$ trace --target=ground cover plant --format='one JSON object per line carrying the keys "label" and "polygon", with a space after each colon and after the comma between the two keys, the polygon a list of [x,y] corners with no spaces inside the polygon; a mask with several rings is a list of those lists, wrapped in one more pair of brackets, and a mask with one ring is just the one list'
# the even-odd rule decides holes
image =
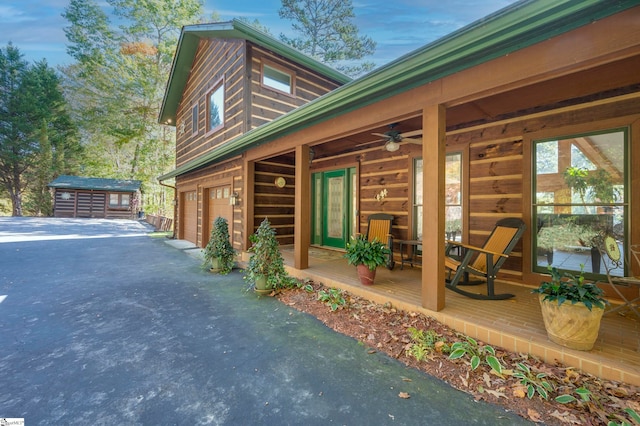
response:
{"label": "ground cover plant", "polygon": [[[368,347],[368,353],[382,352],[410,366],[446,381],[452,386],[473,395],[476,399],[498,404],[532,421],[549,425],[640,425],[640,389],[631,385],[603,380],[562,365],[545,363],[530,355],[509,352],[463,335],[422,314],[398,310],[389,304],[379,305],[344,291],[328,288],[319,283],[306,281],[298,286],[272,293],[285,304],[314,316],[334,330],[352,337]],[[340,303],[331,303],[330,296],[340,294]],[[409,394],[400,391],[399,398],[411,398]]]}

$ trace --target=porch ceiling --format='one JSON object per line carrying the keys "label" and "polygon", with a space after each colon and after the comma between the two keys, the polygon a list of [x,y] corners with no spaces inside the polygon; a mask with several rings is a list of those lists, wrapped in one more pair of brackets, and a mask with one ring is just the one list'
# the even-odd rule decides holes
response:
{"label": "porch ceiling", "polygon": [[[496,91],[484,94],[460,104],[448,106],[446,114],[447,131],[451,131],[519,117],[577,104],[640,91],[640,74],[636,72],[640,67],[640,54],[577,73],[548,80],[533,82],[522,82],[522,86],[510,90]],[[347,136],[342,136],[325,143],[313,147],[316,158],[346,154],[378,146],[382,149],[384,145],[382,139],[373,133],[383,134],[388,131],[390,123],[397,123],[396,129],[401,133],[409,133],[422,129],[422,116],[401,119],[390,117],[376,126]]]}

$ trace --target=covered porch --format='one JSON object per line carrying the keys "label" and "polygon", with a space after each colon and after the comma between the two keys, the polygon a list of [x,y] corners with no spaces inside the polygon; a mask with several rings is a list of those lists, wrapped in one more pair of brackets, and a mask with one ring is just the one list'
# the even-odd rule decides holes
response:
{"label": "covered porch", "polygon": [[283,246],[282,251],[289,273],[299,278],[310,278],[327,286],[339,288],[381,304],[389,302],[395,307],[403,310],[423,313],[458,331],[489,344],[511,351],[531,354],[551,363],[556,361],[605,379],[640,385],[640,320],[632,314],[621,316],[616,313],[604,314],[597,343],[591,351],[585,352],[564,348],[548,340],[536,295],[531,293],[531,287],[504,281],[496,281],[496,291],[516,294],[515,298],[498,301],[483,301],[471,299],[451,291],[446,291],[446,307],[438,312],[421,307],[422,270],[405,265],[402,271],[398,266],[392,271],[378,267],[375,285],[366,287],[360,285],[354,266],[348,265],[341,252],[311,247],[309,251],[309,269],[301,270],[295,268],[293,246]]}

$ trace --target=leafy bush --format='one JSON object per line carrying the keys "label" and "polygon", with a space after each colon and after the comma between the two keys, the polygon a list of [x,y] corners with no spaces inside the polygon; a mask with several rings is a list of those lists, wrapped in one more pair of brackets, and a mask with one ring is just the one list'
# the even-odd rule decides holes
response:
{"label": "leafy bush", "polygon": [[574,275],[568,272],[561,274],[559,270],[555,267],[549,266],[548,269],[551,275],[551,281],[543,281],[537,289],[532,290],[533,293],[544,294],[544,301],[557,301],[559,306],[564,302],[569,301],[573,304],[581,302],[591,311],[593,306],[603,309],[608,302],[607,300],[601,297],[605,293],[602,289],[598,287],[596,282],[585,282],[584,273],[583,269],[585,265],[581,265],[581,270],[579,275]]}
{"label": "leafy bush", "polygon": [[361,235],[347,243],[347,251],[344,257],[347,258],[349,264],[356,265],[365,264],[370,270],[374,270],[379,266],[383,265],[387,262],[387,258],[391,253],[388,247],[380,241],[376,240],[370,242],[362,235]]}
{"label": "leafy bush", "polygon": [[216,258],[219,260],[219,274],[228,274],[232,269],[234,265],[234,257],[236,253],[232,246],[230,239],[227,219],[220,217],[216,217],[212,227],[209,241],[204,250],[204,260],[203,267],[211,267],[212,260]]}

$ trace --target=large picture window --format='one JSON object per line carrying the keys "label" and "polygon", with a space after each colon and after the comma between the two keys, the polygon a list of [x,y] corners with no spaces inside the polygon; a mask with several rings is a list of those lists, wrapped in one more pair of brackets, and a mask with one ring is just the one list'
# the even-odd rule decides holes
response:
{"label": "large picture window", "polygon": [[603,262],[613,269],[611,274],[623,276],[625,272],[622,267],[615,268],[606,255],[601,257],[597,247],[604,236],[612,236],[617,243],[621,253],[625,253],[626,244],[627,198],[627,143],[628,133],[625,128],[603,132],[575,135],[537,141],[533,143],[534,170],[533,215],[537,228],[533,238],[534,270],[544,273],[549,264],[564,270],[579,271],[582,266],[587,273],[604,274]]}
{"label": "large picture window", "polygon": [[[446,194],[445,203],[445,225],[446,239],[461,241],[462,225],[462,153],[451,153],[446,155],[445,172],[445,190]],[[422,240],[423,192],[423,161],[421,157],[414,160],[414,193],[413,207],[414,239]]]}
{"label": "large picture window", "polygon": [[208,96],[207,107],[208,111],[207,118],[207,129],[211,131],[224,125],[224,84],[221,84],[210,92]]}

